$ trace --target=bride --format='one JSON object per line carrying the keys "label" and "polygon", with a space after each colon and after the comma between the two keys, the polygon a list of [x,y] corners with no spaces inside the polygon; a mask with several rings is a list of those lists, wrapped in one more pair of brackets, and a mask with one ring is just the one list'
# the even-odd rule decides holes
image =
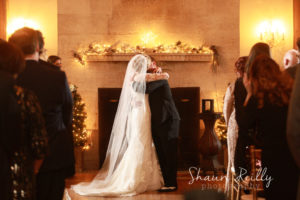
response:
{"label": "bride", "polygon": [[169,75],[166,73],[146,73],[157,66],[151,60],[150,56],[139,54],[133,57],[128,64],[119,103],[112,130],[104,164],[94,179],[90,182],[80,183],[76,185],[72,185],[70,188],[80,195],[89,196],[132,196],[147,191],[159,190],[163,185],[163,180],[158,162],[155,148],[153,144],[151,130],[151,114],[148,101],[148,96],[145,92],[146,88],[146,82],[164,79],[168,79]]}

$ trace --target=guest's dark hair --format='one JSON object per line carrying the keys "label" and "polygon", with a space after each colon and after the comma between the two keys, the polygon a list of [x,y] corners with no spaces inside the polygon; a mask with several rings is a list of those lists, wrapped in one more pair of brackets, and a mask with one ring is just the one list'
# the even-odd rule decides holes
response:
{"label": "guest's dark hair", "polygon": [[47,60],[47,62],[51,63],[52,64],[56,64],[54,63],[58,60],[60,60],[62,59],[58,56],[54,55],[50,55]]}
{"label": "guest's dark hair", "polygon": [[298,51],[300,51],[300,37],[298,37],[297,42]]}
{"label": "guest's dark hair", "polygon": [[21,49],[25,55],[29,55],[33,54],[36,50],[38,46],[38,38],[37,31],[27,27],[26,27],[19,29],[13,33],[9,39],[9,42],[14,44],[21,48]]}
{"label": "guest's dark hair", "polygon": [[248,57],[249,56],[241,56],[243,57],[239,57],[237,61],[235,63],[235,70],[241,74],[243,76],[245,69],[245,65],[247,61]]}
{"label": "guest's dark hair", "polygon": [[0,41],[0,70],[5,71],[13,75],[14,74],[18,74],[24,69],[25,65],[24,55],[23,54],[19,47],[18,47],[15,45],[4,41]]}
{"label": "guest's dark hair", "polygon": [[259,43],[254,44],[250,51],[249,56],[245,65],[245,71],[249,76],[249,71],[253,63],[257,56],[262,55],[266,55],[267,57],[271,57],[270,49],[269,45],[265,43],[259,42]]}
{"label": "guest's dark hair", "polygon": [[258,100],[258,108],[262,108],[264,105],[264,100],[268,100],[271,104],[279,106],[288,105],[293,84],[293,80],[286,72],[282,72],[279,66],[276,62],[266,55],[260,55],[255,59],[249,72],[249,78],[252,84],[253,88],[253,93]]}
{"label": "guest's dark hair", "polygon": [[45,42],[44,44],[44,38],[42,32],[38,30],[36,30],[37,34],[39,49],[39,54],[41,55],[43,52]]}

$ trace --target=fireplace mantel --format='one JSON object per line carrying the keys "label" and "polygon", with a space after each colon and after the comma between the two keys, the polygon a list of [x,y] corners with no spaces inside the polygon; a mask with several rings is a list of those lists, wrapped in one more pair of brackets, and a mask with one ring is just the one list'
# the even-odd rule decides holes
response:
{"label": "fireplace mantel", "polygon": [[[154,57],[157,61],[180,62],[211,62],[214,55],[210,54],[195,54],[175,53],[170,54],[168,53],[157,53],[153,54],[147,54]],[[136,54],[132,53],[117,53],[119,54],[107,55],[87,55],[86,57],[86,61],[89,62],[107,62],[124,61],[128,61]]]}

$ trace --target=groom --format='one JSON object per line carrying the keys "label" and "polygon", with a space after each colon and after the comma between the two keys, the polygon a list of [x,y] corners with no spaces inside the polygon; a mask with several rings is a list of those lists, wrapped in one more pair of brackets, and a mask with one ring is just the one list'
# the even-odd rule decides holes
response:
{"label": "groom", "polygon": [[[167,80],[159,80],[151,82],[147,82],[146,87],[146,91],[149,95],[149,101],[151,113],[151,123],[152,135],[153,139],[156,149],[165,185],[158,191],[162,192],[166,192],[173,191],[177,190],[177,179],[176,181],[177,173],[177,139],[179,132],[180,117],[176,108],[174,101],[172,97],[171,90]],[[156,71],[162,70],[156,66],[155,62],[147,68],[155,68]]]}

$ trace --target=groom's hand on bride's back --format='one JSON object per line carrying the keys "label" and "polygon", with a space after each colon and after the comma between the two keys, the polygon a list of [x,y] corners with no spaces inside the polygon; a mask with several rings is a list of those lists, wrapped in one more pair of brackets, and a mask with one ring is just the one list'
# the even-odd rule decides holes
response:
{"label": "groom's hand on bride's back", "polygon": [[154,91],[158,88],[166,84],[168,84],[167,80],[163,79],[165,80],[160,80],[149,82],[146,83],[146,87],[144,91],[144,89],[140,84],[142,83],[134,81],[132,85],[132,86],[134,90],[135,91],[140,93],[144,93],[144,92],[148,94],[152,93]]}

